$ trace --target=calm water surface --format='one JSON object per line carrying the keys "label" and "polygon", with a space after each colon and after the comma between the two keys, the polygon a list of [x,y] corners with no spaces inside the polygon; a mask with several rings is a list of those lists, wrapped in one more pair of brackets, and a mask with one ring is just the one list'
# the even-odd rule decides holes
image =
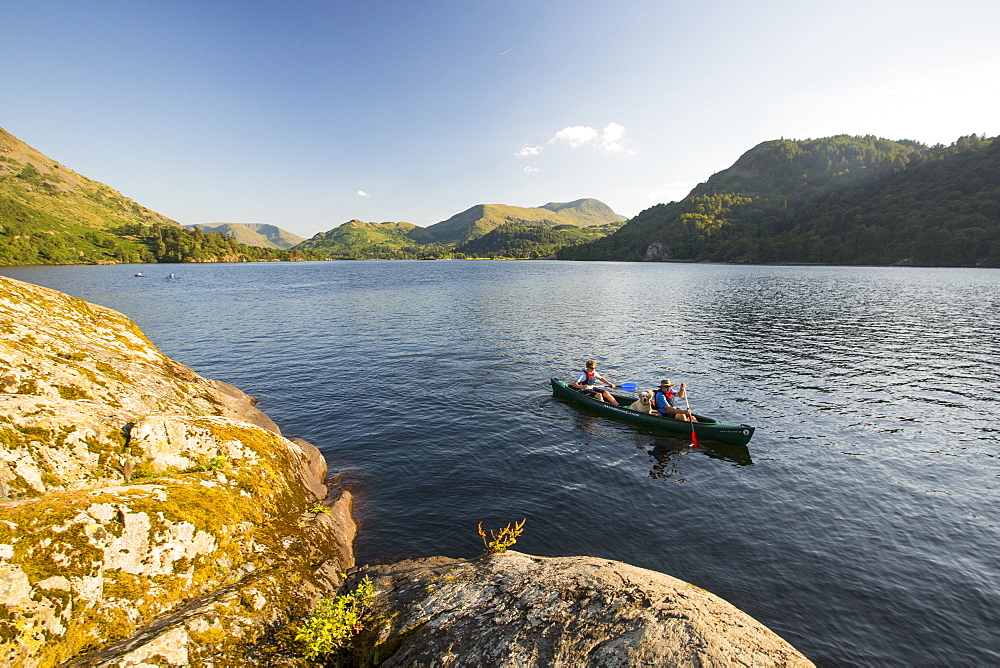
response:
{"label": "calm water surface", "polygon": [[[997,387],[1000,381],[1000,272],[993,270],[786,267],[649,264],[443,261],[83,267],[2,268],[1,273],[115,308],[133,318],[163,351],[207,376],[230,382],[255,395],[285,433],[317,443],[342,482],[358,492],[358,563],[409,555],[475,556],[481,549],[476,524],[497,528],[512,520],[529,519],[516,549],[540,555],[592,554],[666,572],[718,594],[765,623],[822,666],[1000,665],[1000,480]],[[662,376],[689,383],[692,407],[724,420],[754,424],[758,430],[747,450],[715,445],[694,451],[686,441],[591,415],[550,395],[549,377],[570,378],[589,357],[609,379],[652,387]]]}

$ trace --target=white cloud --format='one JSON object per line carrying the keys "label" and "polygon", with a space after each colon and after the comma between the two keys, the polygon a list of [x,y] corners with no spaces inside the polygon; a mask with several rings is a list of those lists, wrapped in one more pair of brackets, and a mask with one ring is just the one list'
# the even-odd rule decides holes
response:
{"label": "white cloud", "polygon": [[554,137],[547,142],[551,144],[557,141],[567,141],[572,148],[576,148],[593,140],[598,136],[598,132],[594,128],[587,126],[569,126],[556,133]]}
{"label": "white cloud", "polygon": [[527,166],[523,168],[523,171],[527,173],[535,173],[540,172],[540,168]]}
{"label": "white cloud", "polygon": [[605,145],[614,143],[615,144],[625,135],[625,127],[615,122],[610,122],[604,129],[602,133],[602,138],[605,144]]}
{"label": "white cloud", "polygon": [[552,144],[558,141],[566,141],[573,149],[594,141],[602,149],[609,152],[619,152],[631,155],[636,152],[626,148],[622,141],[626,131],[624,126],[615,122],[611,122],[600,132],[589,126],[569,126],[558,132],[548,143]]}
{"label": "white cloud", "polygon": [[[623,141],[626,131],[624,126],[616,122],[610,122],[600,131],[590,126],[578,125],[565,127],[559,131],[546,142],[550,145],[559,142],[564,142],[574,149],[589,144],[605,152],[632,155],[636,152],[627,147],[628,142]],[[531,157],[541,155],[544,149],[539,145],[525,145],[514,155],[518,157]],[[525,168],[524,172],[538,172],[538,168]]]}
{"label": "white cloud", "polygon": [[369,197],[370,195],[369,193],[363,190],[358,190],[356,195],[363,197]]}
{"label": "white cloud", "polygon": [[602,132],[602,148],[609,152],[619,152],[628,155],[633,155],[637,152],[627,148],[621,141],[625,134],[625,127],[615,122],[611,122],[606,126]]}

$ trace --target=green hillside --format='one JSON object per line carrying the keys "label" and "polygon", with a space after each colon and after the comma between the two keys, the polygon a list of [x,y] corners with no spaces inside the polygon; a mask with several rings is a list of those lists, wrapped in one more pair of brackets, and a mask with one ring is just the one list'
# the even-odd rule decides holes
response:
{"label": "green hillside", "polygon": [[404,222],[385,222],[381,223],[365,222],[355,219],[326,232],[316,234],[311,238],[298,244],[295,250],[319,252],[332,259],[405,259],[419,257],[421,252],[420,245],[408,235],[418,226]]}
{"label": "green hillside", "polygon": [[199,230],[186,230],[177,222],[142,206],[106,185],[92,180],[64,167],[0,128],[0,264],[62,264],[140,262],[239,261],[318,258],[323,257],[295,251],[254,248],[217,235],[207,235]]}
{"label": "green hillside", "polygon": [[0,199],[16,204],[14,208],[35,212],[48,221],[60,221],[82,227],[101,229],[129,223],[169,225],[179,227],[179,223],[138,204],[108,186],[85,177],[57,163],[0,128]]}
{"label": "green hillside", "polygon": [[0,264],[41,264],[126,261],[149,261],[150,257],[141,244],[118,238],[106,231],[110,227],[133,224],[181,227],[178,223],[140,205],[107,186],[83,176],[59,164],[0,128]]}
{"label": "green hillside", "polygon": [[206,232],[211,232],[227,236],[242,244],[264,248],[283,249],[289,249],[304,241],[304,238],[273,225],[258,223],[205,223],[207,224],[186,225],[187,229],[200,229]]}
{"label": "green hillside", "polygon": [[803,141],[781,140],[765,142],[745,153],[732,167],[716,174],[681,201],[658,205],[640,213],[614,234],[585,245],[566,248],[558,253],[562,259],[709,261],[750,263],[907,264],[930,266],[1000,266],[1000,141],[970,135],[947,146],[928,147],[916,142],[845,136]]}

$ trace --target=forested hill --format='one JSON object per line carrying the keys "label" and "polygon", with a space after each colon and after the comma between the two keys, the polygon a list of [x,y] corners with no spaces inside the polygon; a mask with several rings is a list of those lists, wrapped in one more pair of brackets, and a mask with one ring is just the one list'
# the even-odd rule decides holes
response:
{"label": "forested hill", "polygon": [[710,261],[749,263],[799,263],[948,266],[1000,266],[1000,140],[970,135],[951,144],[929,147],[916,142],[845,136],[803,141],[778,140],[762,143],[741,156],[733,166],[712,176],[679,202],[658,205],[639,213],[616,233],[590,243],[560,250],[560,259]]}

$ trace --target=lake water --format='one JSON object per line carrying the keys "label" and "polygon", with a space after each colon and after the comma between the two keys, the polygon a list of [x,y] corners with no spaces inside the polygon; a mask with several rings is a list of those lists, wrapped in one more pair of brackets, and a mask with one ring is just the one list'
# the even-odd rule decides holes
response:
{"label": "lake water", "polygon": [[[318,444],[343,483],[357,492],[359,564],[406,555],[472,557],[482,551],[476,524],[494,528],[528,518],[515,550],[542,555],[593,555],[662,571],[720,595],[775,630],[821,666],[1000,665],[1000,406],[1000,270],[728,266],[681,264],[417,261],[1,268],[0,273],[114,308],[133,318],[163,351],[206,376],[233,383],[253,395],[286,433]],[[592,357],[608,379],[650,387],[663,377],[689,383],[691,407],[712,417],[758,427],[746,450],[663,435],[588,413],[551,395],[549,377],[571,378]]]}

